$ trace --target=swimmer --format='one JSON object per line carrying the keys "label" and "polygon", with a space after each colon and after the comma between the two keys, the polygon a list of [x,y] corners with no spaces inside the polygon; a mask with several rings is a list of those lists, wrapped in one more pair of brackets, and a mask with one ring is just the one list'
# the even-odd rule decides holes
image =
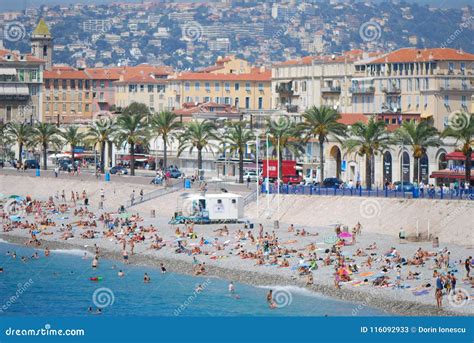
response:
{"label": "swimmer", "polygon": [[163,274],[166,273],[166,269],[163,263],[160,263],[161,269],[161,271]]}
{"label": "swimmer", "polygon": [[39,259],[39,255],[38,252],[36,252],[30,257],[33,259]]}
{"label": "swimmer", "polygon": [[232,281],[229,284],[228,289],[231,296],[232,297],[236,299],[240,299],[240,296],[239,295],[235,293],[235,287]]}
{"label": "swimmer", "polygon": [[0,273],[3,273],[4,270],[3,267],[0,267]]}
{"label": "swimmer", "polygon": [[123,277],[125,275],[123,271],[121,270],[119,270],[118,275],[119,277]]}
{"label": "swimmer", "polygon": [[88,257],[87,256],[87,252],[84,252],[84,254],[82,258],[83,259],[87,259]]}
{"label": "swimmer", "polygon": [[276,306],[273,300],[273,292],[274,291],[270,290],[267,295],[266,299],[268,304],[271,309],[274,309]]}
{"label": "swimmer", "polygon": [[151,280],[147,273],[145,273],[144,276],[144,283],[150,283]]}
{"label": "swimmer", "polygon": [[93,269],[97,268],[98,264],[98,260],[97,256],[95,256],[92,262],[92,267]]}
{"label": "swimmer", "polygon": [[16,259],[17,255],[16,256],[16,252],[13,252],[11,256],[13,259]]}
{"label": "swimmer", "polygon": [[201,284],[198,284],[198,285],[195,290],[196,293],[199,293],[203,291],[203,288]]}
{"label": "swimmer", "polygon": [[50,255],[50,251],[48,247],[46,247],[44,253],[45,257],[48,257]]}

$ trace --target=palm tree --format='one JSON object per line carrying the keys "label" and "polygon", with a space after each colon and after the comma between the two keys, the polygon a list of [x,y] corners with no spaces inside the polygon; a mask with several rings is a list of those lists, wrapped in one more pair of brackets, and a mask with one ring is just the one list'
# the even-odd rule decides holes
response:
{"label": "palm tree", "polygon": [[32,133],[32,141],[34,145],[40,145],[42,149],[43,159],[43,170],[47,170],[47,151],[50,143],[57,143],[59,139],[57,136],[59,132],[55,125],[47,123],[43,123],[39,122],[34,127]]}
{"label": "palm tree", "polygon": [[131,156],[130,165],[131,175],[135,176],[135,153],[137,145],[147,144],[149,136],[148,127],[146,123],[146,115],[142,114],[143,113],[129,114],[123,113],[117,118],[116,125],[117,130],[115,134],[116,141],[121,145],[128,144],[130,149],[130,158]]}
{"label": "palm tree", "polygon": [[429,147],[439,147],[442,143],[438,130],[432,126],[426,121],[417,122],[413,120],[408,121],[404,121],[399,129],[396,130],[395,135],[395,140],[398,144],[400,142],[411,147],[413,151],[414,165],[414,179],[418,184],[421,178],[419,165],[419,161],[426,152]]}
{"label": "palm tree", "polygon": [[101,173],[105,173],[105,149],[107,144],[110,144],[114,130],[114,122],[110,119],[96,121],[90,126],[85,138],[87,142],[90,142],[94,147],[99,144],[100,148],[100,167]]}
{"label": "palm tree", "polygon": [[76,147],[80,145],[83,141],[85,137],[85,133],[83,132],[79,132],[79,127],[75,126],[68,126],[67,128],[62,131],[59,132],[59,135],[63,138],[66,143],[70,145],[71,153],[71,157],[73,166],[74,166],[75,160],[75,151]]}
{"label": "palm tree", "polygon": [[390,137],[386,129],[386,123],[383,121],[377,121],[374,115],[372,116],[367,123],[358,122],[352,125],[350,138],[343,143],[344,147],[350,152],[357,151],[360,156],[365,156],[366,189],[371,190],[372,184],[372,162],[373,156],[387,148],[390,142]]}
{"label": "palm tree", "polygon": [[215,146],[211,141],[218,140],[216,133],[216,129],[215,125],[211,122],[207,120],[200,121],[194,120],[185,125],[184,133],[179,137],[179,141],[178,156],[180,156],[183,151],[187,149],[191,152],[195,149],[197,149],[198,155],[198,169],[201,170],[202,168],[202,150],[208,151],[212,151]]}
{"label": "palm tree", "polygon": [[22,162],[22,157],[23,147],[29,142],[31,133],[31,126],[25,123],[14,123],[12,122],[7,124],[7,133],[12,139],[14,141],[18,144],[19,151],[18,156],[18,160],[21,165]]}
{"label": "palm tree", "polygon": [[304,151],[302,144],[302,140],[298,138],[299,136],[299,131],[294,121],[290,120],[290,118],[286,116],[281,116],[275,119],[268,118],[266,124],[268,137],[271,144],[274,148],[274,153],[277,153],[276,148],[279,154],[278,158],[280,162],[278,167],[280,177],[282,177],[282,158],[284,150],[287,149],[297,156]]}
{"label": "palm tree", "polygon": [[2,122],[0,122],[0,146],[2,150],[2,158],[5,164],[6,160],[7,152],[7,147],[11,142],[11,137],[8,132],[8,124],[6,124]]}
{"label": "palm tree", "polygon": [[[150,125],[153,133],[162,138],[164,150],[163,151],[164,156],[163,161],[163,166],[165,170],[167,167],[167,145],[171,137],[173,132],[180,128],[181,126],[179,121],[177,121],[177,116],[173,112],[167,111],[162,111],[152,116]],[[156,169],[159,167],[156,165]]]}
{"label": "palm tree", "polygon": [[331,137],[338,140],[342,137],[347,136],[346,131],[347,127],[343,124],[337,121],[342,117],[337,111],[332,108],[326,106],[318,107],[314,106],[304,112],[302,116],[304,121],[299,125],[299,128],[306,137],[306,141],[313,137],[317,139],[319,143],[320,167],[321,182],[324,181],[324,165],[325,161],[324,156],[324,143],[328,141]]}
{"label": "palm tree", "polygon": [[239,157],[239,183],[243,183],[244,167],[243,158],[244,160],[244,154],[248,143],[255,140],[255,136],[251,130],[246,128],[247,124],[246,122],[230,122],[224,135],[222,139],[223,144],[225,144],[230,153],[233,154],[237,153]]}
{"label": "palm tree", "polygon": [[451,137],[456,139],[457,144],[461,143],[461,150],[465,157],[465,180],[466,184],[470,184],[471,180],[471,173],[472,161],[471,157],[473,152],[474,140],[474,115],[463,112],[457,114],[458,122],[451,125],[446,128],[442,133],[442,137]]}

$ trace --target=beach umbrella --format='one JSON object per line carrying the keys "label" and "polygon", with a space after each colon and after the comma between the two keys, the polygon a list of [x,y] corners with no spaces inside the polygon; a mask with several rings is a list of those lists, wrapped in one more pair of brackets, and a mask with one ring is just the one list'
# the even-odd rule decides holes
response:
{"label": "beach umbrella", "polygon": [[13,195],[9,196],[10,199],[14,199],[19,198],[21,197],[18,195]]}
{"label": "beach umbrella", "polygon": [[343,232],[339,234],[338,237],[341,238],[351,238],[352,236],[352,234],[348,232]]}
{"label": "beach umbrella", "polygon": [[334,235],[329,236],[325,238],[324,243],[329,244],[334,244],[338,241],[338,237],[334,234]]}

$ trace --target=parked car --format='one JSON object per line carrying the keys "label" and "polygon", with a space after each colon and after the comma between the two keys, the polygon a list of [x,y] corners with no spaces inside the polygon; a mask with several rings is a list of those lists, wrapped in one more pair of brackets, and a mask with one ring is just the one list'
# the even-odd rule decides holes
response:
{"label": "parked car", "polygon": [[168,172],[170,173],[170,177],[173,178],[180,178],[182,174],[179,170],[180,169],[174,168],[168,168],[167,170],[167,174]]}
{"label": "parked car", "polygon": [[63,171],[67,171],[72,169],[72,164],[71,160],[66,159],[62,159],[58,161],[58,165],[60,170]]}
{"label": "parked car", "polygon": [[3,159],[1,159],[0,162],[0,167],[3,168],[4,168],[4,166],[5,164]]}
{"label": "parked car", "polygon": [[322,186],[328,188],[339,188],[342,183],[343,185],[343,181],[337,178],[325,178]]}
{"label": "parked car", "polygon": [[[413,192],[413,191],[415,187],[413,183],[407,182],[403,182],[403,191],[406,192]],[[397,191],[402,191],[402,185],[401,181],[396,181],[398,182],[394,182],[394,186],[395,186]]]}
{"label": "parked car", "polygon": [[110,174],[125,175],[129,174],[128,173],[128,171],[125,167],[121,166],[115,166],[110,169]]}
{"label": "parked car", "polygon": [[250,178],[250,181],[253,182],[257,181],[258,177],[256,172],[255,170],[245,171],[243,178],[245,182]]}
{"label": "parked car", "polygon": [[25,169],[36,169],[40,167],[38,161],[36,160],[26,160],[24,161]]}

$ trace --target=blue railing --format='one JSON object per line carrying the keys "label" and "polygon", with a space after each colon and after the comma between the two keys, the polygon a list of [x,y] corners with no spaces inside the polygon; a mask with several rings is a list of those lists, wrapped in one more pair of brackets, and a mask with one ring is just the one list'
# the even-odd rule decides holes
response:
{"label": "blue railing", "polygon": [[[280,194],[320,195],[323,196],[348,196],[371,197],[400,198],[430,199],[465,200],[474,200],[474,188],[458,190],[452,189],[448,191],[444,191],[440,188],[434,189],[425,189],[422,191],[416,188],[411,191],[393,190],[386,188],[379,188],[377,187],[371,190],[364,189],[360,187],[351,189],[345,188],[328,188],[316,186],[304,185],[280,185]],[[269,184],[269,194],[277,194],[277,187],[273,184]],[[262,194],[267,192],[265,184],[262,184],[260,190]]]}

